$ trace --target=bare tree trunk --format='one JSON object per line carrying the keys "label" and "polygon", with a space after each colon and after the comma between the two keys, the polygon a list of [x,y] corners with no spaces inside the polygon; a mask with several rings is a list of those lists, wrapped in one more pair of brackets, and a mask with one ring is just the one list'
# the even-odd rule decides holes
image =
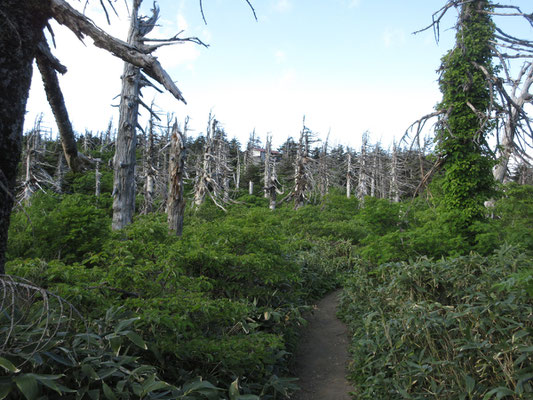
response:
{"label": "bare tree trunk", "polygon": [[209,118],[205,144],[203,155],[201,171],[197,171],[197,177],[194,189],[194,206],[197,208],[201,206],[205,199],[208,189],[209,182],[212,181],[211,174],[211,162],[213,158],[212,150],[213,144],[213,136],[216,125],[216,121],[210,115]]}
{"label": "bare tree trunk", "polygon": [[[112,230],[120,230],[132,222],[135,208],[135,193],[136,135],[140,88],[140,68],[125,62],[122,80],[123,80],[119,110],[119,122],[115,153],[113,163],[114,169],[113,212]],[[135,47],[140,46],[140,39],[138,11],[142,0],[133,0],[130,27],[128,35],[128,43]]]}
{"label": "bare tree trunk", "polygon": [[368,134],[365,132],[363,135],[362,140],[361,153],[359,159],[359,175],[357,191],[357,195],[358,199],[362,202],[364,201],[364,197],[368,195],[367,180],[368,176],[367,167],[367,154],[368,138]]}
{"label": "bare tree trunk", "polygon": [[185,147],[185,138],[183,133],[179,130],[177,121],[175,121],[172,129],[170,158],[169,169],[169,193],[167,211],[167,218],[169,231],[173,232],[178,236],[182,235],[185,205],[183,178],[185,167],[184,151]]}
{"label": "bare tree trunk", "polygon": [[100,165],[100,160],[96,160],[95,179],[95,196],[98,197],[100,196],[101,192],[101,174],[99,169]]}
{"label": "bare tree trunk", "polygon": [[[531,62],[523,66],[519,78],[514,83],[511,95],[512,104],[506,114],[506,119],[504,127],[504,136],[502,140],[500,155],[498,163],[493,172],[495,180],[502,183],[505,182],[508,176],[508,165],[515,146],[514,145],[516,133],[520,118],[525,104],[533,100],[533,95],[528,92],[533,84],[533,63]],[[525,80],[519,94],[517,94],[519,84],[525,75]]]}
{"label": "bare tree trunk", "polygon": [[272,137],[267,134],[266,143],[265,153],[264,170],[264,197],[269,199],[270,195],[271,175],[271,143]]}
{"label": "bare tree trunk", "polygon": [[55,175],[57,180],[57,186],[59,193],[63,192],[64,183],[65,169],[64,160],[65,162],[64,154],[62,153],[61,152],[58,158],[58,162]]}
{"label": "bare tree trunk", "polygon": [[390,199],[395,202],[399,202],[400,200],[399,180],[398,175],[399,174],[398,167],[398,149],[395,143],[393,145],[393,150],[391,158],[391,170],[390,193]]}
{"label": "bare tree trunk", "polygon": [[328,158],[328,150],[329,132],[320,153],[319,164],[319,171],[320,193],[320,197],[324,198],[329,191],[329,181]]}
{"label": "bare tree trunk", "polygon": [[148,137],[147,142],[145,145],[145,156],[144,163],[145,175],[144,206],[143,213],[147,214],[152,212],[155,193],[155,181],[156,177],[155,160],[154,135],[153,132],[153,118],[151,117],[149,121]]}
{"label": "bare tree trunk", "polygon": [[239,150],[237,150],[237,158],[236,175],[235,186],[237,193],[239,190],[240,186],[241,168],[240,159]]}
{"label": "bare tree trunk", "polygon": [[301,132],[295,166],[295,186],[292,195],[290,196],[294,198],[295,210],[305,205],[306,199],[306,194],[309,188],[307,169],[306,164],[307,166],[309,151],[309,131],[305,126],[305,117],[304,119],[304,125]]}
{"label": "bare tree trunk", "polygon": [[377,146],[372,153],[372,167],[370,177],[370,196],[372,197],[376,197],[376,189],[378,176],[377,163]]}
{"label": "bare tree trunk", "polygon": [[254,182],[250,180],[249,183],[249,195],[253,195],[254,187]]}
{"label": "bare tree trunk", "polygon": [[36,153],[35,142],[35,137],[41,133],[39,133],[40,125],[40,121],[36,123],[36,124],[30,135],[27,138],[26,146],[25,163],[25,177],[24,184],[23,201],[26,206],[30,205],[31,198],[35,190],[34,185],[35,179],[32,172],[35,162],[34,157]]}
{"label": "bare tree trunk", "polygon": [[351,181],[352,171],[351,154],[349,151],[348,153],[347,167],[346,182],[346,195],[348,199],[351,197]]}

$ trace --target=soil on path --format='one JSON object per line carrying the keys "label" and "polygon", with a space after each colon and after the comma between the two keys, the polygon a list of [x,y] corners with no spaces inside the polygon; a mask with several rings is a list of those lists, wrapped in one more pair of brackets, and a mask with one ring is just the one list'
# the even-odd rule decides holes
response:
{"label": "soil on path", "polygon": [[336,312],[340,291],[335,291],[324,298],[318,303],[314,312],[307,319],[309,323],[304,332],[298,349],[295,355],[295,373],[299,380],[298,384],[301,389],[292,396],[292,400],[351,400],[349,393],[353,389],[345,378],[347,372],[349,339],[346,326],[336,318]]}

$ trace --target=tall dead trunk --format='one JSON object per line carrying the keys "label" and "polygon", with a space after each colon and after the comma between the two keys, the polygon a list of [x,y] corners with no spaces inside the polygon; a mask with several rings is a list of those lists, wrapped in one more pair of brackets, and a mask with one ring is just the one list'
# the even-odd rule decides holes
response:
{"label": "tall dead trunk", "polygon": [[348,199],[351,197],[351,189],[352,169],[352,165],[351,154],[352,153],[348,152],[347,166],[346,181],[346,195]]}
{"label": "tall dead trunk", "polygon": [[155,168],[155,149],[154,144],[153,121],[152,116],[149,121],[148,136],[145,144],[144,165],[145,182],[144,189],[144,198],[143,213],[147,214],[153,212],[153,205],[155,194],[155,184],[157,171]]}
{"label": "tall dead trunk", "polygon": [[[113,163],[114,169],[113,210],[112,230],[119,230],[132,223],[135,206],[135,193],[136,135],[136,130],[138,122],[138,113],[141,73],[138,67],[126,62],[124,66],[122,81],[121,99],[119,109],[119,123],[116,144],[116,148]],[[137,48],[141,43],[141,35],[139,23],[138,12],[142,0],[133,0],[131,19],[127,42]]]}
{"label": "tall dead trunk", "polygon": [[200,170],[198,171],[194,189],[194,206],[197,208],[202,205],[208,192],[210,183],[213,183],[211,169],[212,171],[213,149],[213,136],[216,129],[216,121],[210,114],[207,129],[204,148]]}
{"label": "tall dead trunk", "polygon": [[100,171],[100,159],[96,160],[95,179],[95,197],[99,197],[101,194],[101,175],[102,175]]}
{"label": "tall dead trunk", "polygon": [[307,164],[309,160],[309,131],[305,124],[305,117],[304,119],[304,125],[301,132],[299,142],[295,165],[294,183],[294,188],[292,194],[290,195],[294,200],[294,208],[297,209],[305,205],[307,193],[310,188],[309,180],[308,177]]}
{"label": "tall dead trunk", "polygon": [[269,199],[270,195],[271,175],[272,175],[271,166],[271,143],[272,137],[267,134],[265,151],[264,170],[264,197]]}
{"label": "tall dead trunk", "polygon": [[0,194],[0,274],[4,274],[5,254],[10,216],[15,197],[15,191],[17,168],[21,155],[23,127],[26,105],[32,77],[32,65],[43,30],[49,17],[48,3],[41,0],[2,0],[1,6],[0,27]]}
{"label": "tall dead trunk", "polygon": [[238,193],[240,186],[241,168],[239,150],[237,150],[237,162],[236,169],[235,188]]}
{"label": "tall dead trunk", "polygon": [[185,138],[183,133],[179,130],[177,121],[175,121],[172,129],[171,140],[170,160],[169,167],[169,194],[167,204],[167,218],[169,231],[173,232],[178,236],[182,235],[185,206],[184,187],[183,180],[185,169]]}
{"label": "tall dead trunk", "polygon": [[319,160],[319,185],[320,195],[321,199],[324,198],[329,191],[329,177],[328,154],[328,150],[329,132],[323,145],[320,153]]}
{"label": "tall dead trunk", "polygon": [[358,180],[357,195],[358,199],[362,202],[364,201],[364,197],[368,195],[368,176],[367,165],[368,163],[367,156],[368,136],[366,132],[363,135],[362,140],[361,153],[359,159],[359,175]]}
{"label": "tall dead trunk", "polygon": [[399,177],[398,149],[397,145],[394,142],[393,149],[391,157],[391,172],[390,189],[389,191],[390,195],[390,199],[394,202],[398,203],[400,200]]}
{"label": "tall dead trunk", "polygon": [[[498,163],[493,171],[493,175],[496,181],[503,183],[508,177],[508,165],[515,146],[514,147],[515,138],[523,109],[525,104],[533,100],[533,95],[528,92],[533,85],[533,61],[523,66],[518,79],[514,83],[511,95],[512,105],[510,105],[505,117],[504,134],[501,144],[501,148]],[[524,84],[518,94],[519,84],[525,76]]]}

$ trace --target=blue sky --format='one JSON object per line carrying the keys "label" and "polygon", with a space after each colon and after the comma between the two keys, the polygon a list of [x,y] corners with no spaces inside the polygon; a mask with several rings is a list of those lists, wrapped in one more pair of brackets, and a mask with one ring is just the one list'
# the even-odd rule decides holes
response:
{"label": "blue sky", "polygon": [[[181,44],[161,49],[155,54],[183,92],[189,105],[180,104],[169,95],[144,90],[144,102],[153,101],[164,113],[173,111],[181,122],[189,115],[192,136],[204,131],[211,109],[230,137],[236,137],[244,144],[253,128],[264,139],[267,133],[272,132],[275,145],[279,145],[289,136],[297,137],[305,114],[306,125],[324,140],[329,130],[331,143],[359,147],[363,131],[369,131],[372,142],[381,141],[385,147],[403,134],[411,122],[431,111],[440,97],[437,82],[440,58],[453,44],[454,11],[442,22],[440,43],[436,44],[432,30],[416,35],[411,33],[431,23],[431,15],[443,5],[445,1],[412,0],[407,2],[394,0],[251,0],[258,17],[256,22],[245,0],[202,0],[208,25],[203,22],[197,0],[160,0],[161,15],[160,24],[151,37],[170,36],[183,29],[183,36],[197,36],[211,46],[207,49],[190,44]],[[75,130],[103,131],[111,117],[117,123],[119,109],[109,106],[119,102],[114,98],[120,91],[120,79],[123,63],[91,45],[89,38],[83,46],[66,28],[54,26],[57,48],[54,52],[70,71],[60,80]],[[111,27],[104,22],[98,1],[93,0],[85,12],[102,28],[123,39],[127,36],[128,19],[122,0],[117,1],[118,17],[113,17]],[[44,125],[56,128],[44,96],[37,70],[29,102],[26,128],[32,127],[36,114],[44,112]],[[517,0],[512,2],[531,12],[530,0]],[[531,28],[519,26],[517,31],[531,36]],[[149,13],[151,2],[145,0],[144,13]]]}

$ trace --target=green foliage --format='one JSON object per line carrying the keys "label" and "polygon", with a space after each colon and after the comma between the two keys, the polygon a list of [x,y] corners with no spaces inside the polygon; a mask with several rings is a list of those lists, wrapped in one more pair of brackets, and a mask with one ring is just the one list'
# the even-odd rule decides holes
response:
{"label": "green foliage", "polygon": [[[95,171],[90,171],[83,174],[79,174],[71,173],[72,175],[71,179],[69,179],[70,183],[70,190],[75,193],[78,193],[86,195],[94,195],[96,187],[95,188],[96,182]],[[113,172],[109,170],[100,171],[100,189],[102,194],[106,194],[111,195],[113,188]]]}
{"label": "green foliage", "polygon": [[530,380],[533,375],[532,317],[533,304],[522,286],[508,283],[519,274],[531,274],[531,261],[514,247],[503,247],[488,258],[474,255],[438,261],[423,259],[413,263],[384,264],[374,270],[362,265],[348,281],[343,301],[342,314],[354,332],[352,351],[354,358],[351,375],[355,383],[358,398],[419,399],[435,398],[442,399],[490,399],[510,395],[516,398],[529,398],[533,392]]}
{"label": "green foliage", "polygon": [[93,320],[83,333],[77,333],[71,329],[78,325],[75,320],[81,318],[72,307],[62,299],[26,281],[1,278],[5,293],[9,294],[10,301],[2,302],[0,316],[0,338],[3,344],[0,366],[4,373],[0,380],[0,397],[35,399],[44,398],[54,399],[66,395],[70,398],[83,399],[105,398],[110,399],[152,398],[165,399],[202,399],[206,393],[217,397],[219,389],[207,383],[192,382],[180,389],[159,379],[156,368],[139,362],[139,358],[132,355],[132,348],[146,349],[146,344],[133,326],[138,317],[132,318],[119,309],[108,309],[103,319]]}
{"label": "green foliage", "polygon": [[68,262],[81,261],[87,253],[98,251],[110,234],[110,220],[105,210],[101,209],[95,197],[82,195],[52,196],[44,194],[38,194],[33,197],[31,206],[12,215],[9,233],[8,252],[8,259],[18,258],[37,257],[48,260],[59,259]]}
{"label": "green foliage", "polygon": [[[285,225],[292,223],[284,211],[272,213],[269,209],[237,204],[226,215],[213,208],[208,212],[190,215],[182,239],[168,235],[165,215],[155,214],[137,217],[134,223],[119,232],[107,233],[99,246],[76,262],[39,259],[13,260],[6,266],[9,273],[26,277],[62,295],[93,321],[101,319],[104,310],[119,307],[136,316],[135,329],[146,342],[149,351],[134,350],[132,354],[144,364],[158,365],[162,378],[180,387],[195,376],[202,376],[218,386],[227,387],[239,377],[242,396],[261,393],[261,398],[279,398],[294,389],[294,384],[282,377],[287,373],[288,350],[294,349],[298,327],[304,323],[302,316],[305,300],[319,296],[337,284],[341,271],[349,267],[346,258],[352,248],[348,242],[319,239],[313,243],[284,230]],[[55,213],[53,218],[60,218],[64,213]],[[47,215],[55,210],[51,203]],[[77,229],[77,221],[70,228]],[[216,219],[215,224],[207,220]]]}

